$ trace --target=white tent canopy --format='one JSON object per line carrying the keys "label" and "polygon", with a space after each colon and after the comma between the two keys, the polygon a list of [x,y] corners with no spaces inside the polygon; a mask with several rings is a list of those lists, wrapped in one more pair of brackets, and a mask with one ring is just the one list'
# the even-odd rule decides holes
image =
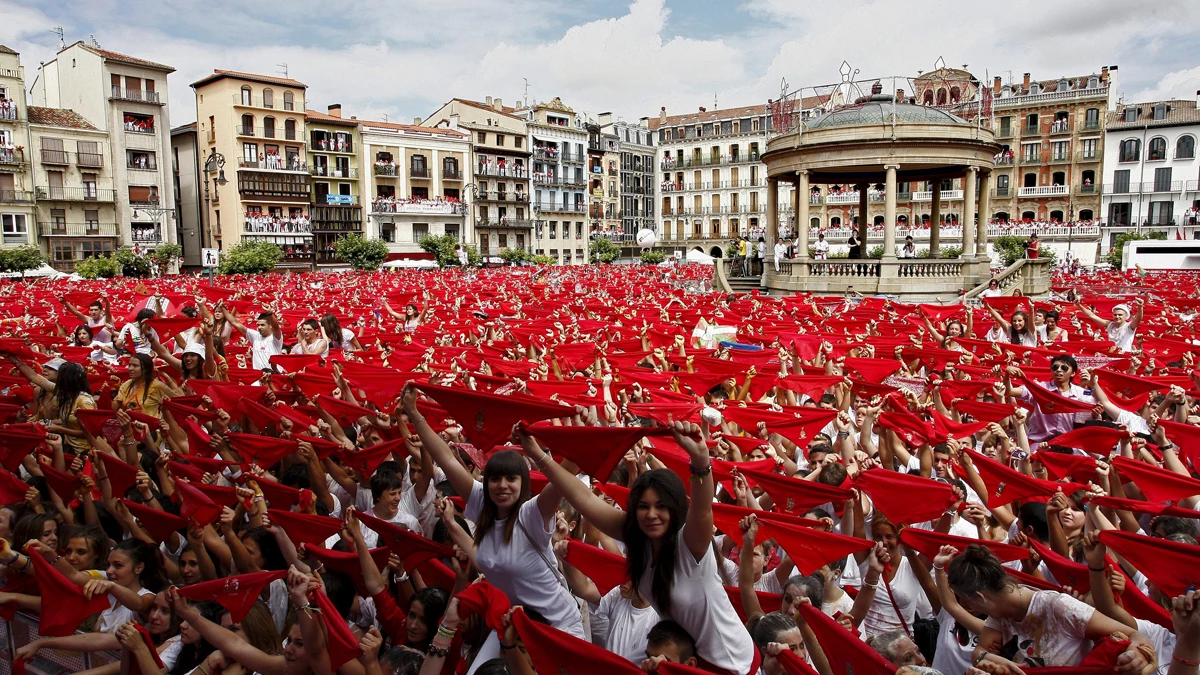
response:
{"label": "white tent canopy", "polygon": [[715,258],[699,250],[692,249],[687,252],[686,257],[686,262],[706,264],[714,264]]}

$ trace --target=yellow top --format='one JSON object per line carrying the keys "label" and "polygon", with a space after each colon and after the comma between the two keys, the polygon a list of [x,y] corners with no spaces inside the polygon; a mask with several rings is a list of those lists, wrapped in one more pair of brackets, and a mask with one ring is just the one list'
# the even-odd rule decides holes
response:
{"label": "yellow top", "polygon": [[114,399],[117,408],[123,410],[136,410],[152,416],[161,418],[160,406],[163,398],[168,392],[166,385],[159,380],[155,379],[151,383],[148,389],[139,383],[135,384],[133,380],[128,380],[122,383]]}

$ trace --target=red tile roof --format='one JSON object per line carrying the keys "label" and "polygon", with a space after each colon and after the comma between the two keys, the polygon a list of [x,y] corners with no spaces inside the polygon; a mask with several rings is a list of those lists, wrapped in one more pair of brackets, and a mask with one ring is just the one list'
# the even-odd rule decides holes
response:
{"label": "red tile roof", "polygon": [[523,119],[514,114],[518,109],[510,106],[502,106],[501,110],[497,110],[493,107],[486,104],[486,102],[482,102],[459,98],[455,98],[454,100],[467,105],[489,111],[509,116],[515,119]]}
{"label": "red tile roof", "polygon": [[[673,127],[750,117],[761,116],[770,114],[767,104],[762,104],[724,109],[712,110],[665,117],[665,123],[661,117],[651,117],[648,121],[651,130],[656,130],[662,127]],[[809,109],[828,101],[829,95],[803,97],[801,104],[802,109]]]}
{"label": "red tile roof", "polygon": [[355,127],[359,125],[359,120],[331,115],[309,109],[305,111],[306,118],[310,121],[326,124],[331,124]]}
{"label": "red tile roof", "polygon": [[403,131],[408,131],[433,135],[439,135],[454,138],[466,138],[470,136],[465,132],[441,127],[428,127],[417,125],[392,123],[383,121],[359,120],[361,124],[379,128],[393,129]]}
{"label": "red tile roof", "polygon": [[73,110],[68,109],[28,106],[28,121],[32,124],[36,124],[86,130],[98,130],[97,128]]}
{"label": "red tile roof", "polygon": [[82,40],[71,45],[72,47],[77,45],[100,56],[104,59],[144,67],[162,70],[166,72],[175,72],[175,68],[170,66],[142,59],[137,58],[86,44]]}
{"label": "red tile roof", "polygon": [[235,79],[240,79],[269,84],[274,84],[299,88],[306,89],[308,85],[293,79],[228,70],[214,69],[214,73],[195,82],[190,86],[197,87],[227,77]]}

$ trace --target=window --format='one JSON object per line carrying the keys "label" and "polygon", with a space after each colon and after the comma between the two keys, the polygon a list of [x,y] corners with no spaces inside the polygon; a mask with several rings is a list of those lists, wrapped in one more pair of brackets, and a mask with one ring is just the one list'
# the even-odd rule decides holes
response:
{"label": "window", "polygon": [[241,122],[238,133],[244,136],[254,136],[254,116],[249,114],[243,114],[241,117]]}
{"label": "window", "polygon": [[1175,159],[1193,159],[1195,156],[1195,137],[1190,135],[1184,135],[1177,139],[1175,154]]}
{"label": "window", "polygon": [[480,130],[477,134],[477,142],[480,144],[486,144],[487,140],[487,133]]}
{"label": "window", "polygon": [[1085,122],[1084,129],[1099,129],[1099,109],[1095,108],[1088,108],[1085,114]]}
{"label": "window", "polygon": [[1123,112],[1123,118],[1124,122],[1129,123],[1136,122],[1138,117],[1138,109],[1135,107],[1128,107]]}
{"label": "window", "polygon": [[518,149],[523,147],[523,137],[517,135],[514,139],[514,147],[518,148]]}
{"label": "window", "polygon": [[1082,159],[1096,159],[1097,155],[1097,139],[1087,139],[1082,141]]}
{"label": "window", "polygon": [[271,117],[265,117],[263,121],[263,136],[266,138],[276,138],[275,125],[275,118]]}
{"label": "window", "polygon": [[[1008,116],[1000,118],[1000,137],[1007,137],[1012,135],[1012,117]],[[928,97],[932,92],[927,92]]]}
{"label": "window", "polygon": [[1168,107],[1165,103],[1161,103],[1153,107],[1153,119],[1157,121],[1166,120],[1167,117]]}
{"label": "window", "polygon": [[19,244],[24,243],[28,240],[27,219],[25,214],[4,214],[0,216],[0,225],[2,225],[3,238],[4,244]]}
{"label": "window", "polygon": [[1025,129],[1024,133],[1029,134],[1034,134],[1038,133],[1039,122],[1039,118],[1037,114],[1029,114],[1026,119]]}
{"label": "window", "polygon": [[428,166],[426,162],[426,157],[420,154],[411,156],[410,172],[413,177],[419,177],[423,178],[428,177]]}
{"label": "window", "polygon": [[127,150],[127,167],[131,169],[144,170],[156,170],[156,155],[152,152],[136,150]]}
{"label": "window", "polygon": [[1153,137],[1148,144],[1147,161],[1158,161],[1167,159],[1167,146],[1165,138],[1161,137]]}
{"label": "window", "polygon": [[447,157],[443,159],[443,178],[455,179],[459,178],[459,170],[457,157]]}
{"label": "window", "polygon": [[395,243],[395,224],[392,222],[382,222],[380,228],[380,235],[382,240],[389,243]]}
{"label": "window", "polygon": [[423,238],[429,236],[429,225],[426,223],[414,223],[412,226],[412,243],[418,243]]}
{"label": "window", "polygon": [[580,222],[576,222],[575,235],[576,239],[581,240],[583,239],[583,224]]}
{"label": "window", "polygon": [[496,134],[496,145],[503,148],[505,139],[504,135],[500,134]]}
{"label": "window", "polygon": [[270,89],[264,89],[262,95],[262,101],[263,107],[268,108],[273,108],[273,91]]}
{"label": "window", "polygon": [[1151,225],[1168,225],[1172,222],[1173,205],[1173,201],[1151,201],[1149,205],[1149,219]]}
{"label": "window", "polygon": [[1036,143],[1027,143],[1022,145],[1022,162],[1038,162],[1040,157],[1040,144],[1035,142]]}
{"label": "window", "polygon": [[1069,147],[1069,142],[1061,141],[1052,144],[1052,161],[1060,161],[1069,160],[1070,156]]}
{"label": "window", "polygon": [[83,174],[82,179],[84,190],[85,199],[96,199],[98,195],[97,186],[97,174]]}
{"label": "window", "polygon": [[1007,175],[999,175],[997,178],[997,186],[998,190],[1004,190],[1006,193],[1009,187],[1010,177]]}
{"label": "window", "polygon": [[248,87],[241,87],[241,104],[244,106],[252,106],[252,90]]}
{"label": "window", "polygon": [[1140,156],[1140,140],[1136,139],[1128,139],[1121,142],[1119,149],[1119,162],[1134,162],[1139,160]]}
{"label": "window", "polygon": [[1131,171],[1127,169],[1114,171],[1113,178],[1113,193],[1128,193],[1130,190],[1130,181]]}
{"label": "window", "polygon": [[294,104],[293,93],[290,91],[285,91],[283,95],[284,106],[284,110],[290,111],[294,110]]}
{"label": "window", "polygon": [[1154,192],[1167,192],[1171,191],[1172,185],[1172,169],[1169,167],[1155,169],[1154,182]]}
{"label": "window", "polygon": [[77,164],[81,167],[95,167],[97,168],[102,166],[102,157],[99,143],[94,141],[77,141]]}
{"label": "window", "polygon": [[1033,173],[1025,173],[1023,179],[1023,187],[1037,187],[1037,174]]}
{"label": "window", "polygon": [[550,221],[548,225],[549,239],[553,240],[557,238],[557,221]]}
{"label": "window", "polygon": [[286,140],[296,140],[296,122],[292,118],[285,121],[284,127]]}
{"label": "window", "polygon": [[449,224],[449,223],[444,226],[445,235],[454,237],[456,239],[460,239],[459,228],[459,224]]}
{"label": "window", "polygon": [[109,256],[113,253],[113,243],[108,240],[86,240],[80,243],[81,251],[81,259],[96,257]]}
{"label": "window", "polygon": [[243,143],[243,163],[257,168],[258,162],[258,146],[254,143]]}

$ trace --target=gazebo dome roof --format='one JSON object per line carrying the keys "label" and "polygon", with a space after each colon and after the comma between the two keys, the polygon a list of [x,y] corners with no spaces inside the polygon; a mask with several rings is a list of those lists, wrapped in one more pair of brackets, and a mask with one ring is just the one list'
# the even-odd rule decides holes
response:
{"label": "gazebo dome roof", "polygon": [[863,126],[890,124],[894,113],[896,123],[914,123],[960,125],[970,125],[967,121],[957,116],[937,108],[901,102],[895,102],[893,97],[888,95],[874,95],[866,101],[841,108],[810,121],[805,126],[806,130],[826,129],[838,127]]}

